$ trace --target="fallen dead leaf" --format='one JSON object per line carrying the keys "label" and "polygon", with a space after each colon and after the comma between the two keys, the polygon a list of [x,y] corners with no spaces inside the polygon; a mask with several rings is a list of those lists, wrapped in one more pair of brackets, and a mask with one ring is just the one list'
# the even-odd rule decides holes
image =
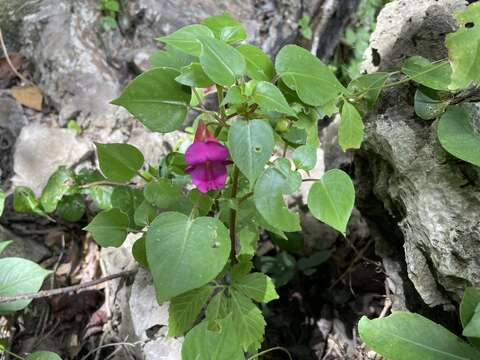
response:
{"label": "fallen dead leaf", "polygon": [[21,104],[27,107],[40,111],[42,110],[42,106],[43,96],[41,90],[37,86],[32,85],[28,86],[15,86],[11,88],[11,95]]}
{"label": "fallen dead leaf", "polygon": [[[16,76],[16,75],[8,63],[6,58],[0,58],[0,88],[6,88],[9,84]],[[15,70],[19,70],[23,62],[21,56],[17,53],[10,53],[9,56],[11,62]]]}

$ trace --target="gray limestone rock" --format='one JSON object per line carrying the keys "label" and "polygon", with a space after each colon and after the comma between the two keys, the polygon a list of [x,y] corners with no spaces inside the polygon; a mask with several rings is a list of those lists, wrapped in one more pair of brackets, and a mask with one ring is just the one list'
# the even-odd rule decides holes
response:
{"label": "gray limestone rock", "polygon": [[[374,113],[365,119],[365,142],[355,161],[361,192],[359,199],[361,211],[371,207],[373,197],[389,214],[390,220],[397,224],[404,240],[404,251],[408,275],[424,302],[430,306],[450,304],[459,300],[466,286],[480,286],[480,229],[477,222],[480,217],[480,177],[477,169],[450,156],[441,148],[436,137],[436,122],[427,122],[415,117],[413,110],[413,84],[398,88],[384,90]],[[364,66],[368,72],[399,69],[404,59],[413,55],[421,55],[433,60],[445,58],[446,50],[443,45],[445,34],[454,30],[453,12],[466,4],[460,0],[399,0],[388,4],[380,14],[376,31],[372,35]],[[396,264],[390,263],[388,268],[393,269]],[[390,240],[394,238],[392,230]]]}
{"label": "gray limestone rock", "polygon": [[13,186],[28,186],[34,191],[36,195],[39,195],[46,184],[51,174],[61,165],[70,166],[76,164],[84,158],[93,148],[91,143],[75,135],[75,130],[65,129],[51,128],[42,125],[32,124],[24,127],[21,132],[15,144],[14,159],[14,170],[15,174],[12,180]]}
{"label": "gray limestone rock", "polygon": [[19,237],[13,234],[6,229],[0,226],[0,241],[5,241],[10,240],[14,241],[0,254],[0,257],[18,257],[27,259],[37,263],[39,263],[50,255],[50,251],[42,244],[34,240],[29,237]]}

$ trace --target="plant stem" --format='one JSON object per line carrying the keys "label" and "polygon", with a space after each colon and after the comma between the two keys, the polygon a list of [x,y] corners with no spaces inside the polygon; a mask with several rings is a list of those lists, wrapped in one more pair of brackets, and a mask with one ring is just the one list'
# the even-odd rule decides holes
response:
{"label": "plant stem", "polygon": [[103,181],[98,181],[90,183],[85,184],[80,186],[79,188],[81,189],[85,189],[97,186],[122,186],[127,185],[122,183],[117,182],[107,181],[101,180]]}
{"label": "plant stem", "polygon": [[[229,227],[231,244],[231,252],[230,256],[232,263],[236,263],[236,213],[237,213],[235,209],[231,208],[230,211]],[[237,166],[234,166],[233,173],[232,177],[233,177],[232,189],[231,194],[231,199],[235,199],[237,194],[238,188],[239,174],[239,170]]]}
{"label": "plant stem", "polygon": [[251,360],[259,358],[261,356],[273,351],[279,350],[285,352],[288,356],[290,360],[294,360],[288,350],[282,347],[278,346],[263,351],[256,354],[248,358],[247,360]]}
{"label": "plant stem", "polygon": [[223,87],[219,86],[221,85],[216,85],[217,91],[217,95],[219,111],[221,116],[222,122],[225,123],[226,119],[225,107],[222,103],[224,99],[223,91]]}
{"label": "plant stem", "polygon": [[44,298],[67,293],[76,292],[83,289],[87,288],[121,277],[123,277],[135,274],[138,270],[127,270],[129,271],[124,271],[91,281],[72,286],[67,287],[41,291],[34,293],[29,293],[21,294],[10,296],[0,296],[0,303],[9,303],[14,301],[23,300],[27,300]]}

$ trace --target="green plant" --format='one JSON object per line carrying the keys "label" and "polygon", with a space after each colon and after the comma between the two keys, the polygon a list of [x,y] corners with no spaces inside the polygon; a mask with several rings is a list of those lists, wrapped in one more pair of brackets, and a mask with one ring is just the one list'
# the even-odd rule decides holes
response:
{"label": "green plant", "polygon": [[120,9],[119,1],[115,0],[101,0],[100,3],[99,8],[102,13],[102,17],[100,19],[101,25],[104,30],[107,31],[117,28],[116,16]]}
{"label": "green plant", "polygon": [[304,15],[300,20],[298,23],[301,35],[306,39],[311,40],[312,38],[312,30],[310,26],[310,18],[308,15]]}
{"label": "green plant", "polygon": [[385,318],[370,320],[364,316],[360,321],[358,327],[361,338],[369,346],[377,352],[391,360],[427,360],[468,359],[472,360],[480,358],[480,289],[466,288],[460,307],[460,317],[463,328],[463,336],[468,337],[470,345],[443,327],[417,314],[405,312],[396,312]]}
{"label": "green plant", "polygon": [[[228,14],[210,17],[197,24],[187,26],[157,40],[167,45],[151,56],[152,68],[134,79],[112,103],[124,107],[149,130],[164,133],[180,129],[189,111],[194,110],[200,113],[189,131],[195,134],[188,147],[179,145],[158,164],[146,164],[142,153],[130,144],[96,144],[100,171],[85,169],[78,173],[61,166],[51,177],[39,198],[28,187],[15,188],[14,207],[17,211],[31,212],[50,218],[58,216],[70,221],[80,220],[86,212],[85,195],[101,209],[86,228],[100,246],[121,246],[129,233],[143,234],[133,247],[133,256],[152,273],[158,303],[169,301],[169,336],[185,335],[182,359],[256,358],[264,337],[265,321],[258,305],[278,298],[273,281],[265,273],[252,271],[252,262],[260,232],[265,230],[289,243],[287,234],[301,231],[299,215],[287,207],[283,197],[297,191],[304,180],[312,183],[308,196],[308,207],[313,216],[345,235],[355,199],[353,183],[345,172],[335,169],[328,171],[319,179],[308,178],[308,172],[316,165],[316,149],[319,145],[317,122],[325,116],[340,112],[339,143],[344,150],[360,148],[363,138],[363,115],[371,110],[383,88],[401,85],[413,80],[425,96],[435,100],[431,94],[437,92],[439,101],[447,103],[438,128],[440,143],[453,155],[478,165],[478,137],[464,108],[450,105],[462,89],[478,79],[480,57],[467,55],[467,50],[479,42],[479,32],[468,24],[478,18],[480,4],[473,4],[458,15],[460,30],[446,37],[451,59],[432,63],[420,57],[408,59],[401,71],[406,77],[393,82],[387,81],[398,73],[377,73],[360,76],[344,87],[328,67],[306,50],[292,44],[281,49],[274,62],[258,48],[242,43],[246,37],[246,29]],[[309,274],[327,255],[318,253],[316,258],[300,261],[293,267]],[[203,93],[217,93],[218,111],[208,110],[203,103]]]}

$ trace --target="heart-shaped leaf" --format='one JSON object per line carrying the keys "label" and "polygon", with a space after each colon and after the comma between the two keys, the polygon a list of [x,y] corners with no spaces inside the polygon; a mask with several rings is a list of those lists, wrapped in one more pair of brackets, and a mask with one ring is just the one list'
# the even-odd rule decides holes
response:
{"label": "heart-shaped leaf", "polygon": [[428,94],[423,92],[418,88],[415,93],[414,100],[414,108],[416,115],[425,120],[431,120],[439,117],[444,112],[448,105],[448,101],[443,101],[434,91],[430,91]]}
{"label": "heart-shaped leaf", "polygon": [[42,192],[40,199],[40,203],[44,211],[48,213],[55,211],[59,202],[65,194],[67,194],[71,188],[76,184],[75,176],[73,171],[63,166],[61,166],[52,174]]}
{"label": "heart-shaped leaf", "polygon": [[271,156],[274,148],[274,138],[273,131],[268,122],[260,120],[252,120],[250,121],[238,120],[233,123],[229,132],[228,145],[232,158],[240,170],[247,178],[252,185],[258,177],[263,171],[266,163]]}
{"label": "heart-shaped leaf", "polygon": [[180,50],[188,54],[195,56],[199,56],[201,52],[201,45],[199,41],[198,42],[199,37],[209,37],[213,38],[214,36],[213,32],[206,26],[199,24],[194,24],[183,27],[172,33],[166,36],[161,37],[157,38],[157,40]]}
{"label": "heart-shaped leaf", "polygon": [[161,214],[153,221],[146,235],[146,246],[148,263],[152,274],[156,291],[157,301],[161,303],[187,291],[195,289],[206,284],[217,276],[221,272],[227,261],[230,253],[230,241],[228,231],[222,223],[217,219],[209,217],[200,217],[192,219],[180,213],[174,212],[166,212]]}
{"label": "heart-shaped leaf", "polygon": [[110,210],[101,212],[95,216],[95,217],[88,226],[83,229],[89,231],[92,235],[95,241],[102,247],[110,247],[108,246],[118,247],[122,245],[125,240],[128,233],[129,220],[127,215],[115,208]]}
{"label": "heart-shaped leaf", "polygon": [[359,149],[361,145],[363,140],[364,130],[364,125],[360,114],[354,106],[347,102],[344,102],[341,112],[341,119],[338,131],[338,140],[341,147],[344,151],[351,149]]}
{"label": "heart-shaped leaf", "polygon": [[292,159],[294,160],[295,165],[299,168],[303,170],[308,171],[312,170],[316,166],[317,160],[317,147],[311,144],[308,144],[297,147],[294,151],[292,155]]}
{"label": "heart-shaped leaf", "polygon": [[276,86],[269,82],[264,81],[260,81],[257,85],[254,94],[253,99],[263,110],[268,111],[273,111],[283,113],[292,116],[296,117],[295,111],[290,107],[285,98],[281,92]]}
{"label": "heart-shaped leaf", "polygon": [[460,159],[480,167],[480,135],[476,133],[472,125],[471,116],[465,108],[458,106],[453,106],[448,108],[444,115],[440,119],[437,130],[438,139],[445,150],[454,156]]}
{"label": "heart-shaped leaf", "polygon": [[138,120],[150,130],[164,133],[176,130],[181,126],[187,115],[187,108],[191,99],[191,89],[174,80],[180,74],[176,70],[168,68],[155,68],[145,72],[130,82],[123,92],[120,97],[112,101],[112,104],[123,106]]}
{"label": "heart-shaped leaf", "polygon": [[413,56],[406,60],[402,68],[402,72],[410,77],[414,81],[430,88],[438,90],[449,90],[449,86],[451,82],[451,76],[452,72],[450,64],[448,61],[444,61],[432,63],[426,58],[419,56]]}
{"label": "heart-shaped leaf", "polygon": [[144,162],[143,154],[135,147],[129,144],[114,143],[108,144],[104,144],[96,143],[99,165],[102,172],[109,180],[120,182],[127,182],[133,178],[141,168]]}
{"label": "heart-shaped leaf", "polygon": [[351,178],[344,172],[338,169],[334,169],[326,172],[321,179],[313,184],[308,195],[308,206],[313,216],[329,225],[340,232],[345,236],[347,224],[353,209],[355,196],[354,188]]}
{"label": "heart-shaped leaf", "polygon": [[216,16],[212,16],[204,19],[201,23],[209,28],[214,33],[216,38],[223,41],[227,43],[233,43],[244,40],[246,37],[246,31],[242,23],[235,19],[228,13],[224,13],[224,14]]}

